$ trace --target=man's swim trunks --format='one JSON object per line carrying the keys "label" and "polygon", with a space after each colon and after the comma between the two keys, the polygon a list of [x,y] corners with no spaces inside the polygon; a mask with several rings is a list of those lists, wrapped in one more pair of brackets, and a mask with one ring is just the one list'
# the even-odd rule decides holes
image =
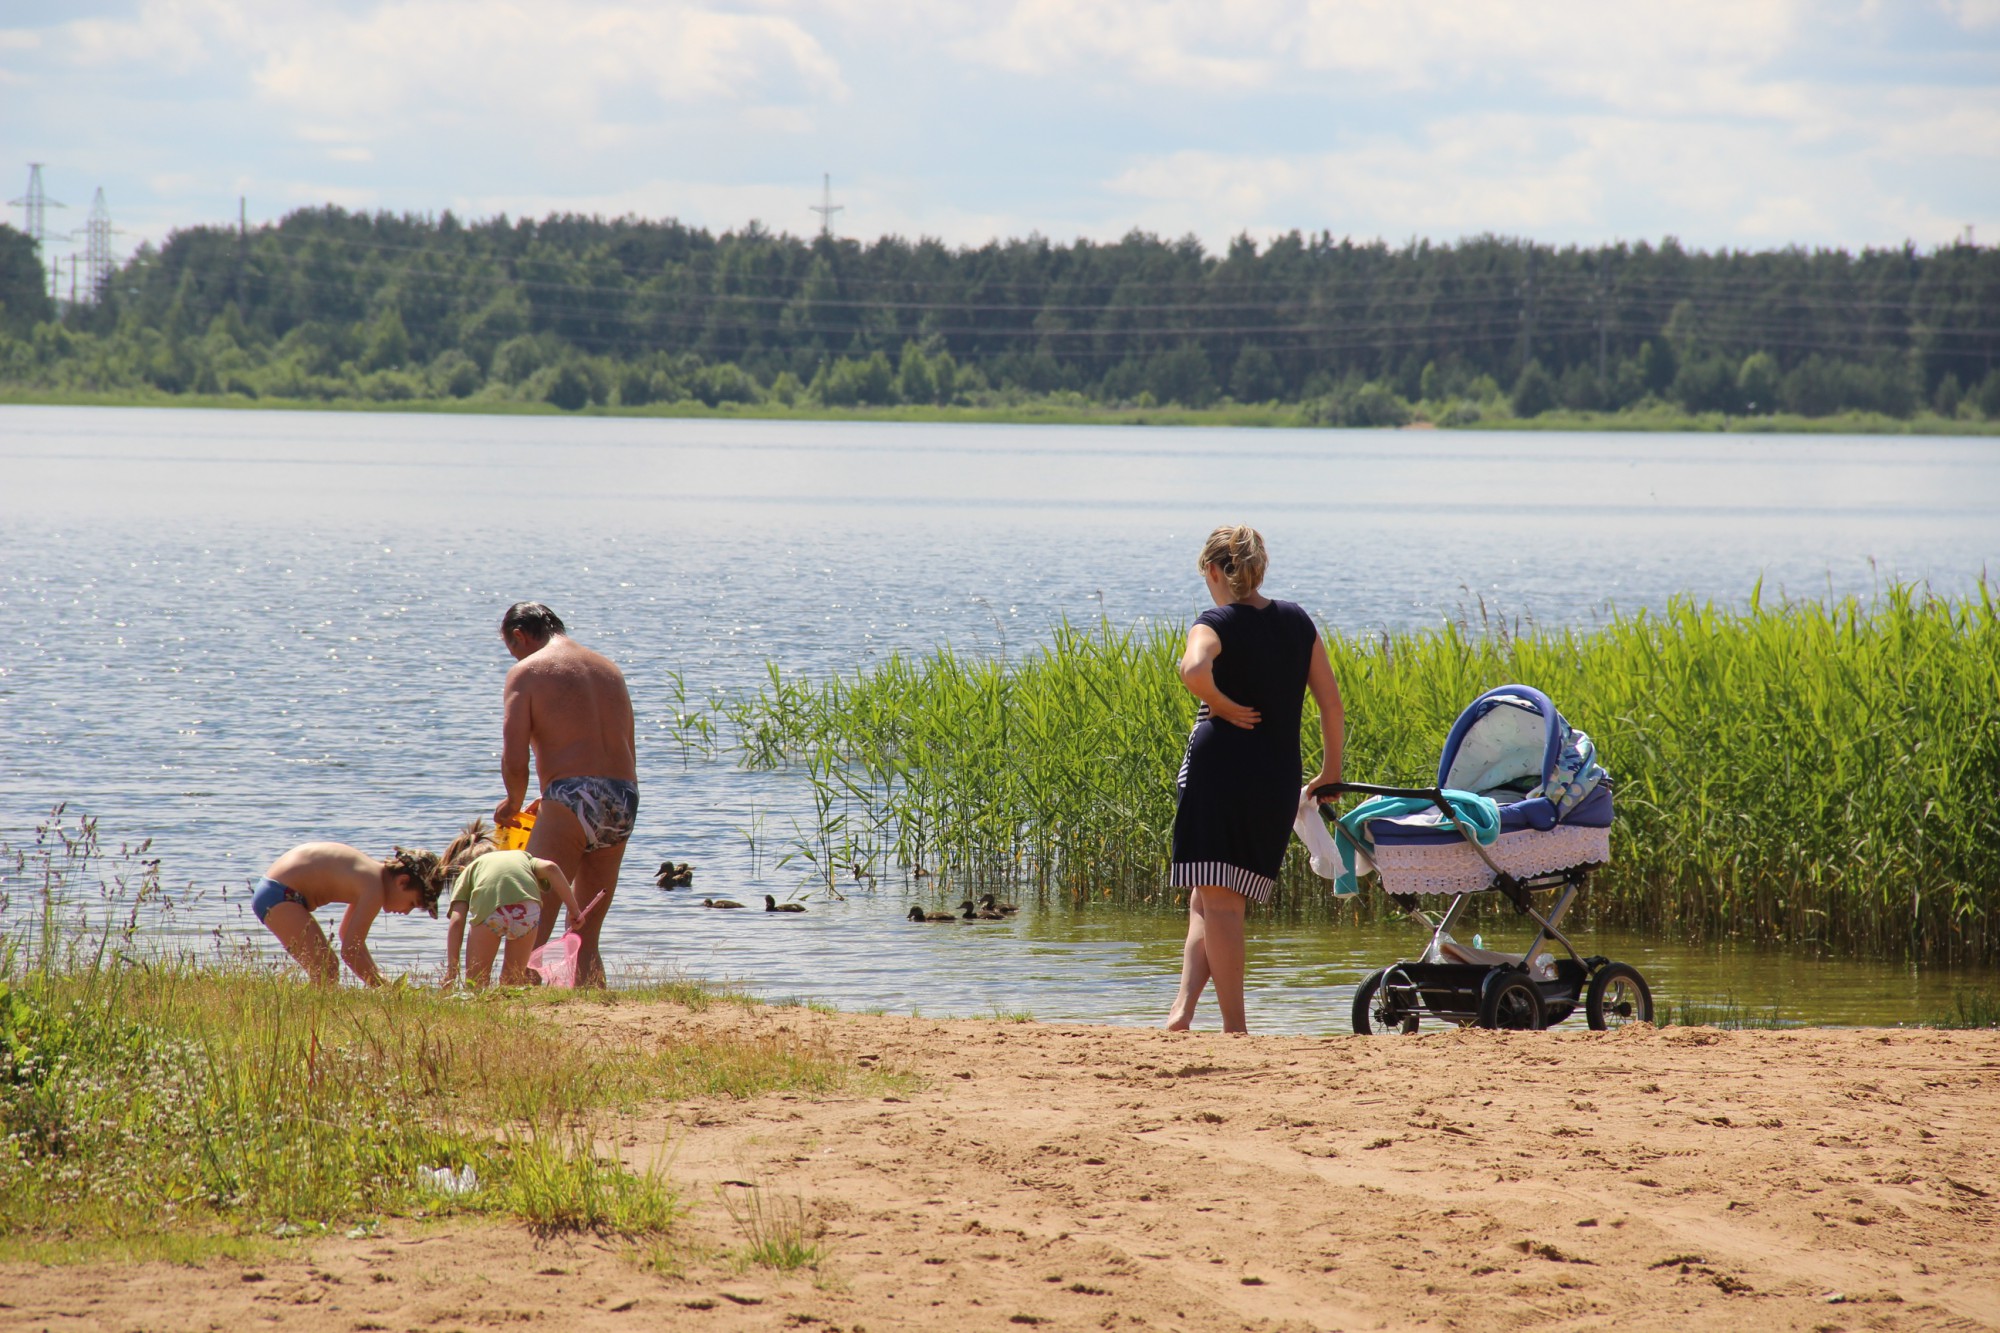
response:
{"label": "man's swim trunks", "polygon": [[617,845],[629,839],[635,824],[639,798],[636,783],[626,780],[580,776],[555,779],[544,789],[543,798],[561,804],[575,814],[586,834],[585,852],[590,852]]}
{"label": "man's swim trunks", "polygon": [[266,877],[260,879],[251,900],[252,909],[260,923],[266,922],[269,911],[279,903],[288,902],[298,905],[309,912],[313,909],[301,893],[280,882]]}

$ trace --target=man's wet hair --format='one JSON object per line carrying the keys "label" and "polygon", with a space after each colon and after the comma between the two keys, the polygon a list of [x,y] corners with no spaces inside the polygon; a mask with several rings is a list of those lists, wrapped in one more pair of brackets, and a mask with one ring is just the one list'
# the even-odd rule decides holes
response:
{"label": "man's wet hair", "polygon": [[512,605],[503,616],[501,628],[503,632],[520,631],[532,639],[544,640],[554,635],[566,632],[564,622],[554,611],[544,604],[532,601],[524,601]]}

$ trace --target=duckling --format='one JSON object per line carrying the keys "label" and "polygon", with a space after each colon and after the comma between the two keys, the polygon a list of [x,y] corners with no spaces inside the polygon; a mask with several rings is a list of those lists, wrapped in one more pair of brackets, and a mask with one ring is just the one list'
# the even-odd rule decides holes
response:
{"label": "duckling", "polygon": [[1017,905],[1009,903],[998,903],[992,893],[988,893],[981,896],[977,904],[982,910],[994,912],[1004,915],[1010,915],[1015,913],[1019,910]]}
{"label": "duckling", "polygon": [[956,922],[961,918],[948,913],[927,913],[921,905],[913,905],[910,909],[907,919],[913,922],[928,923],[943,923]]}
{"label": "duckling", "polygon": [[803,904],[793,902],[777,903],[773,895],[767,894],[764,898],[766,912],[804,913],[807,909]]}
{"label": "duckling", "polygon": [[706,908],[729,909],[741,909],[744,905],[734,900],[705,898],[701,905]]}
{"label": "duckling", "polygon": [[1002,914],[996,911],[990,911],[977,906],[969,899],[960,904],[960,918],[965,921],[982,920],[1003,920]]}
{"label": "duckling", "polygon": [[691,886],[694,875],[694,869],[689,863],[676,863],[669,861],[662,861],[654,877],[654,882],[660,889],[667,890]]}

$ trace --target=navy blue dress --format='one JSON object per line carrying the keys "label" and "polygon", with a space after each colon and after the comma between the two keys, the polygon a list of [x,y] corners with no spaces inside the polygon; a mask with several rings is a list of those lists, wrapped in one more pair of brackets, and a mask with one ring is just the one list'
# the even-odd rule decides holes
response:
{"label": "navy blue dress", "polygon": [[1241,602],[1204,611],[1196,622],[1213,628],[1223,647],[1212,668],[1216,687],[1228,698],[1258,710],[1262,719],[1249,731],[1212,717],[1206,704],[1200,704],[1177,781],[1180,797],[1173,834],[1172,885],[1183,888],[1219,884],[1260,903],[1268,900],[1280,869],[1296,815],[1302,779],[1301,720],[1312,646],[1318,632],[1309,615],[1295,603],[1274,600],[1261,609]]}

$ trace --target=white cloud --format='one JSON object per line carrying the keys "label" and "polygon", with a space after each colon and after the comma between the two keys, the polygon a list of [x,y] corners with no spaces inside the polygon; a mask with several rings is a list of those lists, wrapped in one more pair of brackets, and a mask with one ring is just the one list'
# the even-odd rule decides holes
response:
{"label": "white cloud", "polygon": [[[775,105],[843,99],[849,92],[835,61],[799,21],[781,14],[735,12],[691,3],[642,4],[609,0],[378,0],[358,6],[299,5],[270,0],[141,0],[129,17],[80,19],[50,29],[60,62],[79,69],[113,68],[135,77],[231,64],[249,67],[252,90],[272,109],[347,140],[407,131],[412,117],[435,123],[482,124],[565,136],[602,128],[620,118],[620,99],[639,98],[636,108],[744,103]],[[25,47],[42,34],[12,31],[0,48]]]}
{"label": "white cloud", "polygon": [[456,117],[496,117],[510,126],[546,122],[558,134],[613,120],[612,99],[639,94],[669,105],[777,99],[790,91],[805,99],[840,98],[847,92],[835,63],[807,31],[783,17],[721,13],[683,5],[639,7],[572,0],[561,3],[478,3],[473,0],[406,0],[374,6],[360,16],[325,15],[286,33],[263,53],[254,81],[268,99],[300,114],[383,133],[414,112]]}
{"label": "white cloud", "polygon": [[[1414,0],[1238,0],[1224,7],[1195,0],[1013,0],[998,19],[954,43],[963,57],[1022,74],[1053,77],[1108,69],[1143,81],[1210,89],[1262,90],[1278,79],[1313,72],[1341,72],[1391,87],[1436,87],[1460,80],[1524,76],[1551,86],[1603,90],[1621,85],[1644,87],[1651,78],[1696,66],[1754,68],[1782,51],[1813,8],[1827,14],[1851,8],[1853,2],[1794,0],[1500,0],[1419,3]],[[1960,0],[1966,4],[2000,4],[2000,0]]]}
{"label": "white cloud", "polygon": [[[1839,138],[1853,147],[1838,155],[1803,154],[1785,126],[1672,123],[1635,117],[1488,114],[1440,118],[1411,140],[1371,140],[1330,152],[1287,156],[1185,152],[1142,158],[1106,182],[1108,191],[1143,201],[1156,231],[1219,236],[1242,229],[1263,237],[1296,227],[1364,237],[1451,237],[1486,231],[1559,239],[1645,238],[1673,231],[1711,245],[1717,237],[1742,245],[1893,243],[1910,238],[1943,242],[1958,223],[1877,183],[1882,165],[1907,163],[1905,138],[1940,152],[1942,121],[1921,131],[1908,125],[1870,137],[1862,112],[1842,118]],[[1959,108],[1981,139],[1966,148],[1976,161],[1985,142],[2000,142],[2000,114]]]}
{"label": "white cloud", "polygon": [[1292,27],[1286,12],[1297,7],[1277,0],[1237,0],[1220,13],[1215,5],[1194,0],[1015,0],[1003,19],[975,35],[961,35],[954,48],[962,57],[1026,75],[1054,75],[1085,66],[1111,65],[1149,83],[1246,90],[1264,83],[1279,62],[1279,48]]}
{"label": "white cloud", "polygon": [[1414,4],[1383,0],[1309,0],[1301,27],[1305,41],[1302,62],[1307,67],[1394,74],[1421,71],[1424,83],[1512,69],[1551,81],[1606,69],[1632,74],[1692,64],[1758,64],[1783,49],[1807,6],[1803,0],[1633,0],[1609,6],[1592,0],[1495,0],[1482,4]]}
{"label": "white cloud", "polygon": [[230,0],[142,0],[132,18],[122,20],[98,18],[77,19],[56,29],[53,55],[65,63],[86,68],[128,66],[182,74],[201,68],[215,57],[214,46],[227,46],[241,39],[245,31],[244,17]]}
{"label": "white cloud", "polygon": [[1107,183],[1110,191],[1154,201],[1154,229],[1171,234],[1190,231],[1209,236],[1241,229],[1261,236],[1298,228],[1361,236],[1456,235],[1485,230],[1522,234],[1602,226],[1605,220],[1604,191],[1609,182],[1590,143],[1573,143],[1562,127],[1516,115],[1454,118],[1435,125],[1422,143],[1374,143],[1343,151],[1283,157],[1184,152],[1136,164]]}
{"label": "white cloud", "polygon": [[1973,29],[2000,26],[2000,0],[1942,0],[1941,8],[1963,27]]}

